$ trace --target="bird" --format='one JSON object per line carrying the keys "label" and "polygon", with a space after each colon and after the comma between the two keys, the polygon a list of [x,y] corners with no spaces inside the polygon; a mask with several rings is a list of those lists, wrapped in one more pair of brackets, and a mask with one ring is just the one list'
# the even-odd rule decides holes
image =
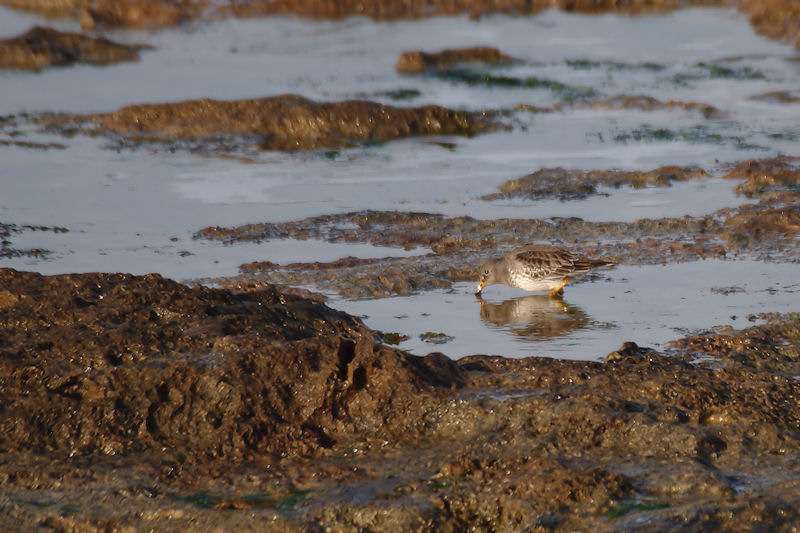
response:
{"label": "bird", "polygon": [[487,285],[502,284],[532,292],[547,291],[552,298],[562,294],[564,286],[571,280],[578,279],[590,270],[602,266],[613,264],[611,261],[588,258],[564,248],[546,245],[527,244],[514,249],[503,257],[491,259],[483,263],[479,271],[480,278],[475,290],[475,295],[479,295]]}

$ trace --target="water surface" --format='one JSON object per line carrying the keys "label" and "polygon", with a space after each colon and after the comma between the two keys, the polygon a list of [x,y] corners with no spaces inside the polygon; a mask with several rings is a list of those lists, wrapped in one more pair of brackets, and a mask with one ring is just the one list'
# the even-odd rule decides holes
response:
{"label": "water surface", "polygon": [[[461,109],[517,109],[517,105],[545,107],[563,103],[565,95],[553,90],[468,85],[433,76],[402,76],[393,69],[400,52],[488,44],[523,60],[522,64],[491,70],[493,75],[523,78],[535,77],[593,91],[598,98],[629,94],[715,105],[725,117],[709,119],[692,110],[599,110],[566,108],[554,114],[517,110],[503,118],[513,129],[471,138],[417,138],[355,149],[288,154],[237,148],[225,153],[194,153],[155,146],[120,149],[111,139],[46,135],[22,126],[17,133],[0,129],[0,140],[17,139],[65,144],[65,149],[36,150],[0,145],[0,222],[67,227],[68,233],[26,231],[11,236],[14,248],[48,248],[48,257],[0,258],[0,265],[49,273],[97,271],[158,272],[180,280],[235,275],[240,265],[254,260],[278,263],[408,254],[404,250],[294,240],[232,245],[192,240],[193,232],[207,226],[296,220],[304,217],[366,209],[428,211],[451,216],[541,218],[560,216],[602,221],[704,214],[746,201],[733,193],[736,182],[720,179],[723,163],[793,152],[800,137],[800,106],[750,100],[753,95],[800,87],[800,68],[794,48],[756,36],[745,17],[729,9],[693,9],[655,16],[579,15],[551,11],[528,17],[489,16],[474,21],[464,17],[385,22],[356,18],[333,21],[309,21],[291,17],[224,21],[156,31],[110,31],[107,36],[118,41],[150,43],[157,50],[143,52],[141,62],[102,68],[86,66],[50,69],[40,73],[0,72],[0,115],[43,112],[103,112],[126,105],[207,97],[225,99],[262,97],[292,92],[318,100],[367,98],[397,105],[438,104]],[[422,353],[438,348],[455,357],[471,353],[536,354],[573,358],[602,356],[626,340],[657,346],[685,331],[726,323],[744,326],[747,314],[794,308],[793,265],[750,262],[705,262],[661,267],[617,267],[595,281],[568,288],[562,309],[545,299],[488,292],[482,310],[469,285],[407,297],[365,302],[331,301],[334,306],[365,316],[371,326],[412,336],[402,347]],[[556,200],[486,202],[478,199],[504,182],[544,167],[648,169],[664,165],[700,165],[715,176],[662,188],[606,190],[607,195],[567,202]],[[76,23],[50,20],[0,7],[0,37],[16,35],[39,23],[77,31]],[[436,347],[418,338],[428,330],[454,336],[451,342]],[[420,96],[396,102],[388,93],[413,88]],[[713,292],[719,285],[741,287],[741,292]]]}
{"label": "water surface", "polygon": [[[628,341],[655,348],[663,348],[668,341],[723,325],[744,328],[758,320],[757,314],[766,310],[780,312],[797,311],[800,292],[798,265],[751,261],[708,260],[662,266],[618,266],[603,272],[600,278],[566,286],[562,300],[496,285],[485,289],[482,301],[474,296],[474,284],[459,283],[451,290],[439,290],[413,296],[361,301],[335,300],[333,306],[363,318],[369,326],[383,331],[404,334],[410,338],[398,345],[420,355],[439,350],[453,357],[480,354],[520,357],[532,355],[584,360],[599,359]],[[443,333],[453,339],[438,346],[419,337],[426,332]]]}

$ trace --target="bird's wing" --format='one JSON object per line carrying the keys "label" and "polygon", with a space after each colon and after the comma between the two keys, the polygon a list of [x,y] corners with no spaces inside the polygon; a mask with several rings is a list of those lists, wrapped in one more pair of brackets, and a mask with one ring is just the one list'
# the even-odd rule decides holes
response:
{"label": "bird's wing", "polygon": [[530,247],[524,247],[513,253],[513,258],[527,270],[532,276],[540,278],[562,277],[574,273],[576,269],[575,266],[576,256],[565,250],[546,248]]}

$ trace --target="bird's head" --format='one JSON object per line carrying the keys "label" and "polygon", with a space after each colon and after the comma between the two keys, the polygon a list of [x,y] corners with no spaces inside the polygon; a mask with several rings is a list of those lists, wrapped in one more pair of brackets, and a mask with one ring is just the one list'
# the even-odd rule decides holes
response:
{"label": "bird's head", "polygon": [[503,260],[499,259],[491,259],[482,264],[479,270],[479,280],[475,290],[475,294],[480,294],[485,287],[498,282],[498,277],[497,266]]}

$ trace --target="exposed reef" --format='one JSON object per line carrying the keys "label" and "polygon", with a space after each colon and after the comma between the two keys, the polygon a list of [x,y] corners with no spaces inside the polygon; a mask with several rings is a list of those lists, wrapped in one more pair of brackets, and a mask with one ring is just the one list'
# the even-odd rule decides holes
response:
{"label": "exposed reef", "polygon": [[636,188],[651,187],[669,187],[673,182],[708,177],[708,173],[698,168],[673,167],[660,167],[649,171],[630,171],[598,170],[585,172],[571,169],[555,168],[545,168],[528,175],[505,182],[499,188],[499,192],[481,197],[488,201],[513,198],[537,199],[557,197],[562,200],[582,199],[592,195],[601,194],[601,187],[617,189],[624,185]]}
{"label": "exposed reef", "polygon": [[[800,261],[800,201],[800,171],[797,158],[781,158],[745,161],[715,172],[725,178],[743,180],[736,190],[755,201],[733,208],[724,208],[706,215],[665,218],[645,218],[629,222],[595,222],[577,218],[519,219],[502,218],[484,221],[470,217],[447,217],[433,213],[364,211],[314,217],[282,223],[259,223],[230,228],[211,226],[197,231],[195,237],[229,243],[283,239],[317,239],[332,242],[364,243],[408,249],[427,247],[432,251],[424,255],[375,259],[348,258],[328,263],[298,263],[278,265],[266,258],[243,264],[241,276],[223,282],[265,281],[287,285],[312,286],[347,297],[370,298],[412,294],[424,290],[450,287],[453,283],[477,279],[476,267],[489,256],[530,241],[564,244],[593,256],[606,257],[620,264],[657,264],[715,258],[764,258]],[[697,168],[665,167],[644,172],[606,171],[585,172],[562,169],[545,169],[506,184],[508,192],[490,196],[491,200],[513,194],[536,199],[549,198],[573,199],[603,192],[601,187],[646,186],[669,186],[672,182],[689,179],[706,179],[708,172]]]}
{"label": "exposed reef", "polygon": [[557,9],[573,12],[596,13],[611,12],[634,14],[672,11],[680,8],[734,6],[749,16],[752,25],[759,34],[800,46],[800,9],[793,0],[740,0],[736,2],[713,0],[639,0],[623,3],[613,0],[502,0],[461,0],[457,2],[446,0],[342,0],[335,2],[326,1],[264,0],[209,2],[202,0],[1,0],[2,4],[18,9],[34,11],[52,16],[68,16],[79,20],[84,28],[108,27],[154,28],[176,26],[196,19],[211,20],[227,16],[247,17],[289,14],[315,18],[339,18],[351,16],[366,16],[377,19],[416,18],[433,16],[469,14],[474,17],[495,13],[514,15],[530,15],[546,9]]}
{"label": "exposed reef", "polygon": [[492,47],[471,47],[459,49],[448,49],[437,52],[411,51],[402,53],[398,59],[396,66],[396,71],[404,73],[422,73],[428,71],[441,71],[467,64],[503,65],[521,61],[501,52],[497,49]]}
{"label": "exposed reef", "polygon": [[0,69],[17,69],[38,71],[48,67],[71,65],[77,63],[85,63],[95,65],[106,65],[114,63],[139,60],[139,51],[149,48],[145,45],[131,45],[119,44],[102,37],[93,38],[82,34],[62,32],[51,28],[36,26],[24,34],[17,37],[0,40]]}
{"label": "exposed reef", "polygon": [[86,274],[47,276],[4,269],[0,270],[0,401],[0,525],[3,529],[110,530],[256,530],[268,527],[291,531],[361,528],[376,530],[628,530],[646,522],[654,530],[684,525],[699,530],[789,529],[800,521],[800,417],[800,381],[796,380],[798,316],[770,315],[766,323],[746,330],[675,341],[668,356],[627,342],[605,362],[471,356],[455,362],[438,353],[419,358],[385,346],[357,319],[266,285],[244,292],[181,285],[156,275]]}
{"label": "exposed reef", "polygon": [[363,100],[352,100],[337,102],[315,102],[297,95],[287,94],[267,98],[227,101],[205,99],[171,103],[130,105],[111,113],[45,116],[35,119],[46,128],[55,131],[81,132],[93,135],[117,136],[127,143],[188,143],[194,147],[224,146],[250,142],[265,150],[289,151],[347,147],[390,140],[415,135],[473,135],[500,127],[497,123],[485,114],[453,110],[433,105],[410,108],[400,108]]}
{"label": "exposed reef", "polygon": [[536,113],[550,113],[577,109],[606,110],[612,111],[621,110],[655,111],[660,110],[681,110],[700,113],[704,118],[711,119],[725,118],[727,114],[711,105],[700,102],[688,102],[671,100],[665,101],[646,95],[636,94],[638,95],[620,95],[602,98],[586,98],[560,102],[550,106],[539,106],[527,104],[520,104],[514,107],[514,111],[528,111]]}

